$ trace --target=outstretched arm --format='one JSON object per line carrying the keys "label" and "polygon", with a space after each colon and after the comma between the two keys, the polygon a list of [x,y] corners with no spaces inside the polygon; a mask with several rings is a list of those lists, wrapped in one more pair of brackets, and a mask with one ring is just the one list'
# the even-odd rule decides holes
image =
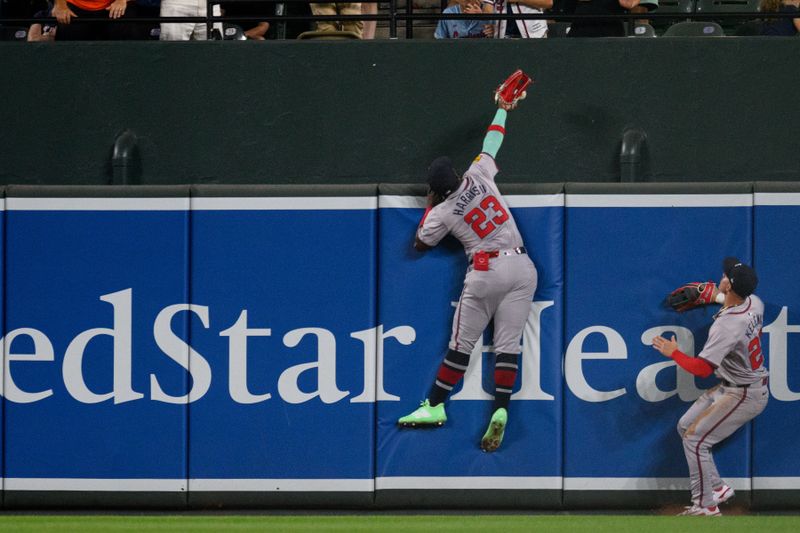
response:
{"label": "outstretched arm", "polygon": [[526,97],[526,89],[533,80],[519,68],[501,84],[495,91],[495,101],[499,108],[496,113],[494,119],[489,127],[483,143],[482,152],[488,154],[495,160],[505,135],[505,123],[508,111],[514,109],[520,101]]}
{"label": "outstretched arm", "polygon": [[674,334],[670,341],[660,336],[653,337],[653,347],[663,355],[674,360],[678,365],[694,375],[701,377],[708,377],[713,373],[714,369],[706,360],[695,357],[691,357],[680,351],[677,344]]}
{"label": "outstretched arm", "polygon": [[492,122],[487,131],[482,148],[482,153],[489,154],[492,158],[496,159],[497,154],[502,144],[505,134],[505,123],[507,115],[507,111],[499,107]]}

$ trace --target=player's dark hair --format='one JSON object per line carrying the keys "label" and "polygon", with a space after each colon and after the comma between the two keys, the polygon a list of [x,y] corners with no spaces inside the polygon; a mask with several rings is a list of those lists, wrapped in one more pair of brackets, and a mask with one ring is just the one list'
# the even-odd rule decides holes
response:
{"label": "player's dark hair", "polygon": [[427,178],[426,181],[432,191],[444,198],[445,198],[457,188],[460,181],[460,178],[454,169],[450,158],[446,156],[442,156],[435,159],[428,168]]}

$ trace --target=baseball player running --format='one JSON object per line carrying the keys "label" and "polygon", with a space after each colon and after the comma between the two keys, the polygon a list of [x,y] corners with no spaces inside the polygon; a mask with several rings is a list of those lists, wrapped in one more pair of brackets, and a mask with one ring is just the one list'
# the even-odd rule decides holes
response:
{"label": "baseball player running", "polygon": [[414,246],[419,251],[429,250],[451,233],[461,242],[469,259],[469,264],[460,298],[454,313],[449,350],[440,366],[428,398],[412,413],[397,420],[401,427],[441,426],[446,420],[444,401],[467,370],[471,352],[490,320],[494,319],[495,381],[495,399],[490,423],[480,443],[481,449],[486,452],[496,451],[502,442],[507,422],[507,412],[518,369],[521,337],[537,284],[537,271],[527,252],[513,217],[494,180],[498,170],[495,159],[504,138],[507,113],[525,96],[525,89],[532,80],[521,71],[517,71],[497,89],[495,99],[499,107],[484,139],[482,150],[462,177],[457,176],[449,157],[439,157],[429,166],[427,180],[429,187],[428,206],[417,231]]}
{"label": "baseball player running", "polygon": [[764,304],[754,293],[758,281],[755,271],[735,258],[726,258],[723,264],[724,274],[715,292],[724,295],[723,307],[715,316],[706,343],[697,357],[690,357],[680,351],[673,335],[671,341],[659,336],[653,339],[653,347],[664,355],[673,359],[678,365],[697,376],[706,377],[715,372],[721,383],[703,393],[681,418],[677,428],[682,440],[689,469],[692,504],[681,515],[720,516],[719,505],[733,497],[734,491],[720,479],[710,448],[729,436],[764,410],[768,402],[767,372],[760,340],[763,320]]}

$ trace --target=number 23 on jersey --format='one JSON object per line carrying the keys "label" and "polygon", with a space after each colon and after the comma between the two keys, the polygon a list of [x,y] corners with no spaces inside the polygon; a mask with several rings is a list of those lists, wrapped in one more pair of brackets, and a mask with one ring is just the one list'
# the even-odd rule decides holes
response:
{"label": "number 23 on jersey", "polygon": [[464,220],[481,239],[485,238],[497,228],[508,220],[509,215],[494,195],[489,195],[480,202],[479,207],[474,208],[464,216]]}

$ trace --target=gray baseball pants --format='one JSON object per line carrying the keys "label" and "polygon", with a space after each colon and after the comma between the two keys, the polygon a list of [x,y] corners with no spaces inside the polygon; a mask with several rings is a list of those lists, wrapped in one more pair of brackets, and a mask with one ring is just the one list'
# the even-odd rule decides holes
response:
{"label": "gray baseball pants", "polygon": [[690,485],[693,502],[705,507],[716,505],[712,490],[724,485],[713,460],[712,447],[729,436],[763,411],[767,404],[769,395],[768,386],[759,382],[757,385],[746,387],[728,387],[720,384],[704,392],[694,403],[678,422],[678,431],[682,438],[684,450],[690,474]]}
{"label": "gray baseball pants", "polygon": [[490,259],[490,269],[486,271],[477,271],[470,265],[466,275],[463,290],[454,314],[451,339],[448,348],[462,353],[471,354],[476,342],[482,335],[490,320],[494,319],[494,353],[517,354],[521,351],[520,342],[524,326],[528,318],[538,279],[536,268],[527,254],[503,255]]}

